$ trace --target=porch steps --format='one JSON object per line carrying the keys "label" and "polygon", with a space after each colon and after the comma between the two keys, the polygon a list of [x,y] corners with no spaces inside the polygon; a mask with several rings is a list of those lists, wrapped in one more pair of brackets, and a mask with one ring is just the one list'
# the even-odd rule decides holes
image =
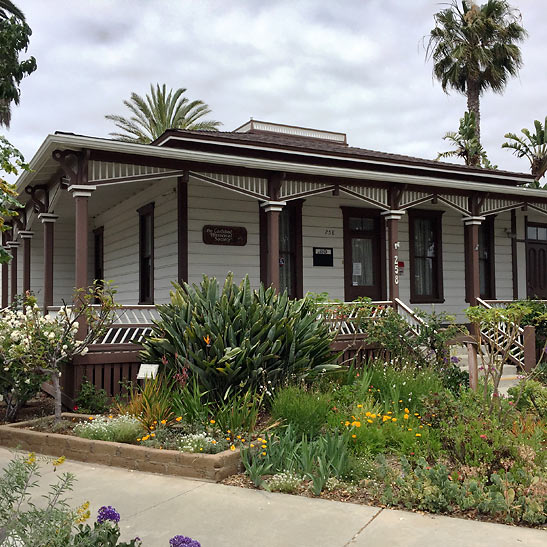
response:
{"label": "porch steps", "polygon": [[[502,376],[500,380],[499,389],[501,394],[507,395],[509,388],[517,385],[520,380],[519,372],[517,366],[513,364],[505,364]],[[451,353],[451,356],[459,357],[460,361],[457,365],[463,370],[468,371],[468,356],[466,348],[459,346],[453,346]],[[479,377],[483,372],[479,370]],[[479,360],[479,368],[480,366],[480,358]]]}

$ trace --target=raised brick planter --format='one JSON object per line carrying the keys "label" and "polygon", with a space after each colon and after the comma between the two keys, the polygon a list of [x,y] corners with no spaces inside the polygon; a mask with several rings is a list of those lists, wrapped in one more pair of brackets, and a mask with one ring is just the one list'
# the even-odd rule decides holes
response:
{"label": "raised brick planter", "polygon": [[[0,445],[55,457],[64,456],[69,459],[142,471],[174,475],[217,482],[240,471],[240,459],[239,450],[221,452],[217,454],[197,454],[171,450],[162,450],[121,443],[83,439],[75,436],[33,431],[25,428],[31,426],[35,420],[0,426]],[[67,413],[62,416],[69,418],[76,416],[81,419],[83,416]]]}

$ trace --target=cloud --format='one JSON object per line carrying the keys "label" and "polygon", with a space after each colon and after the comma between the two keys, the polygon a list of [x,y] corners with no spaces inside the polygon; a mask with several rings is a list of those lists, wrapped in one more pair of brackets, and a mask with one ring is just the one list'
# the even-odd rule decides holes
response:
{"label": "cloud", "polygon": [[[38,70],[23,82],[21,106],[14,109],[12,127],[8,136],[30,159],[48,132],[62,130],[105,137],[114,127],[103,115],[124,112],[122,101],[133,91],[146,94],[150,83],[163,82],[172,87],[187,87],[189,98],[199,98],[211,105],[213,118],[223,122],[225,130],[233,129],[251,117],[346,132],[351,145],[430,158],[446,148],[441,136],[447,131],[455,130],[466,106],[465,98],[457,94],[445,95],[431,76],[431,63],[426,62],[422,41],[432,27],[433,13],[439,9],[438,0],[378,0],[333,2],[325,0],[258,2],[251,0],[232,1],[148,0],[57,0],[53,3],[40,0],[26,0],[24,8],[33,32],[30,53],[37,57]],[[502,168],[527,171],[527,163],[500,149],[504,133],[532,125],[533,119],[544,119],[547,76],[543,39],[544,7],[536,0],[512,0],[521,11],[530,36],[522,48],[525,65],[518,79],[511,80],[504,95],[485,94],[482,100],[482,137],[491,159]]]}

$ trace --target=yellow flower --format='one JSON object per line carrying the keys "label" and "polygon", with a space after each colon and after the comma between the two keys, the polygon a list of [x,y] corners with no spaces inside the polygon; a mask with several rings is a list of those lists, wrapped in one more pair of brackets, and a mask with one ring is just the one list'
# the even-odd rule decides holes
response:
{"label": "yellow flower", "polygon": [[370,418],[371,417],[373,419],[377,418],[376,417],[376,414],[371,414]]}
{"label": "yellow flower", "polygon": [[153,431],[155,428],[154,426],[151,426],[150,429],[151,430]]}
{"label": "yellow flower", "polygon": [[354,434],[353,433],[352,438],[356,438],[356,435]]}
{"label": "yellow flower", "polygon": [[203,451],[203,449],[204,448],[200,447],[200,451]]}
{"label": "yellow flower", "polygon": [[30,465],[36,462],[36,457],[34,452],[30,452],[25,462],[26,463]]}
{"label": "yellow flower", "polygon": [[363,408],[363,405],[362,404],[358,404],[357,407],[358,408]]}
{"label": "yellow flower", "polygon": [[398,421],[397,420],[397,418],[394,417],[390,419],[393,421],[394,422]]}
{"label": "yellow flower", "polygon": [[182,417],[180,416],[176,418],[176,421],[179,422],[182,420]]}
{"label": "yellow flower", "polygon": [[231,430],[229,429],[228,428],[227,433],[231,433]]}
{"label": "yellow flower", "polygon": [[408,408],[405,408],[404,411],[405,413],[409,414],[410,412]]}
{"label": "yellow flower", "polygon": [[159,422],[163,425],[165,425],[167,422],[168,421],[164,419]]}
{"label": "yellow flower", "polygon": [[150,436],[151,435],[147,435],[143,437],[142,436],[142,441],[146,441],[149,440]]}
{"label": "yellow flower", "polygon": [[232,444],[230,447],[230,449],[231,451],[235,451],[235,446]]}
{"label": "yellow flower", "polygon": [[155,437],[155,433],[151,433],[150,436],[151,437]]}
{"label": "yellow flower", "polygon": [[154,420],[153,424],[156,425],[158,423],[157,420]]}
{"label": "yellow flower", "polygon": [[265,456],[266,456],[266,452],[262,452],[262,455]]}
{"label": "yellow flower", "polygon": [[211,419],[210,422],[211,424],[215,424],[217,422],[213,419]]}
{"label": "yellow flower", "polygon": [[358,428],[361,426],[361,422],[359,421],[353,421],[351,425]]}
{"label": "yellow flower", "polygon": [[392,411],[388,411],[387,414],[390,415],[392,414]]}
{"label": "yellow flower", "polygon": [[109,419],[113,419],[113,415],[109,415],[109,417],[108,415]]}
{"label": "yellow flower", "polygon": [[211,442],[213,443],[211,444],[216,444],[217,442],[217,441],[213,439]]}
{"label": "yellow flower", "polygon": [[373,423],[373,420],[369,419],[367,419],[367,422],[371,424]]}
{"label": "yellow flower", "polygon": [[252,443],[250,444],[251,448],[254,448],[255,445]]}
{"label": "yellow flower", "polygon": [[90,516],[89,505],[89,501],[87,501],[81,505],[77,510],[77,517],[76,522],[78,523],[82,523],[86,521]]}
{"label": "yellow flower", "polygon": [[371,412],[369,411],[368,410],[365,414],[365,416],[369,417],[371,416]]}
{"label": "yellow flower", "polygon": [[412,428],[408,428],[408,431],[412,431]]}
{"label": "yellow flower", "polygon": [[406,420],[410,419],[409,418],[409,414],[404,414],[403,418]]}
{"label": "yellow flower", "polygon": [[93,416],[91,416],[87,419],[92,420],[94,419]]}
{"label": "yellow flower", "polygon": [[350,422],[348,421],[346,421],[345,424],[346,427],[350,425]]}
{"label": "yellow flower", "polygon": [[268,447],[267,446],[266,444],[262,444],[262,446],[261,446],[263,449]]}
{"label": "yellow flower", "polygon": [[390,420],[390,416],[386,415],[385,414],[382,418],[383,423],[384,422],[388,420]]}
{"label": "yellow flower", "polygon": [[404,401],[400,400],[397,402],[401,403]]}
{"label": "yellow flower", "polygon": [[236,439],[240,440],[241,439],[241,435],[237,435],[236,438]]}
{"label": "yellow flower", "polygon": [[418,413],[414,413],[415,416],[419,416],[419,414]]}
{"label": "yellow flower", "polygon": [[423,425],[420,425],[419,428],[423,428]]}
{"label": "yellow flower", "polygon": [[57,466],[62,465],[65,461],[66,460],[65,456],[62,456],[52,462],[53,466]]}
{"label": "yellow flower", "polygon": [[420,433],[416,433],[416,437],[421,437],[421,434]]}

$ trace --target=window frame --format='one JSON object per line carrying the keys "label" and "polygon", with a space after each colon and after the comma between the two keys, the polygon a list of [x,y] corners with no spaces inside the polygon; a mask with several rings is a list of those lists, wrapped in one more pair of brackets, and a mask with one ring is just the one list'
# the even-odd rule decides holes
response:
{"label": "window frame", "polygon": [[[139,305],[149,305],[154,304],[154,253],[155,249],[154,242],[154,211],[155,203],[151,202],[136,210],[139,216]],[[150,218],[150,257],[144,256],[145,240],[145,231],[144,229],[147,216]],[[143,267],[143,262],[146,258],[150,260],[150,272],[148,282],[148,289],[149,297],[144,297],[144,283],[145,281]]]}
{"label": "window frame", "polygon": [[[410,303],[444,303],[443,270],[442,229],[442,216],[445,211],[431,210],[413,210],[408,211],[409,233],[409,251],[410,273]],[[433,273],[434,292],[427,295],[420,295],[416,294],[415,279],[414,275],[416,266],[415,247],[414,241],[415,229],[415,221],[422,218],[431,219],[434,223],[433,227],[435,238],[435,244],[436,252]]]}

